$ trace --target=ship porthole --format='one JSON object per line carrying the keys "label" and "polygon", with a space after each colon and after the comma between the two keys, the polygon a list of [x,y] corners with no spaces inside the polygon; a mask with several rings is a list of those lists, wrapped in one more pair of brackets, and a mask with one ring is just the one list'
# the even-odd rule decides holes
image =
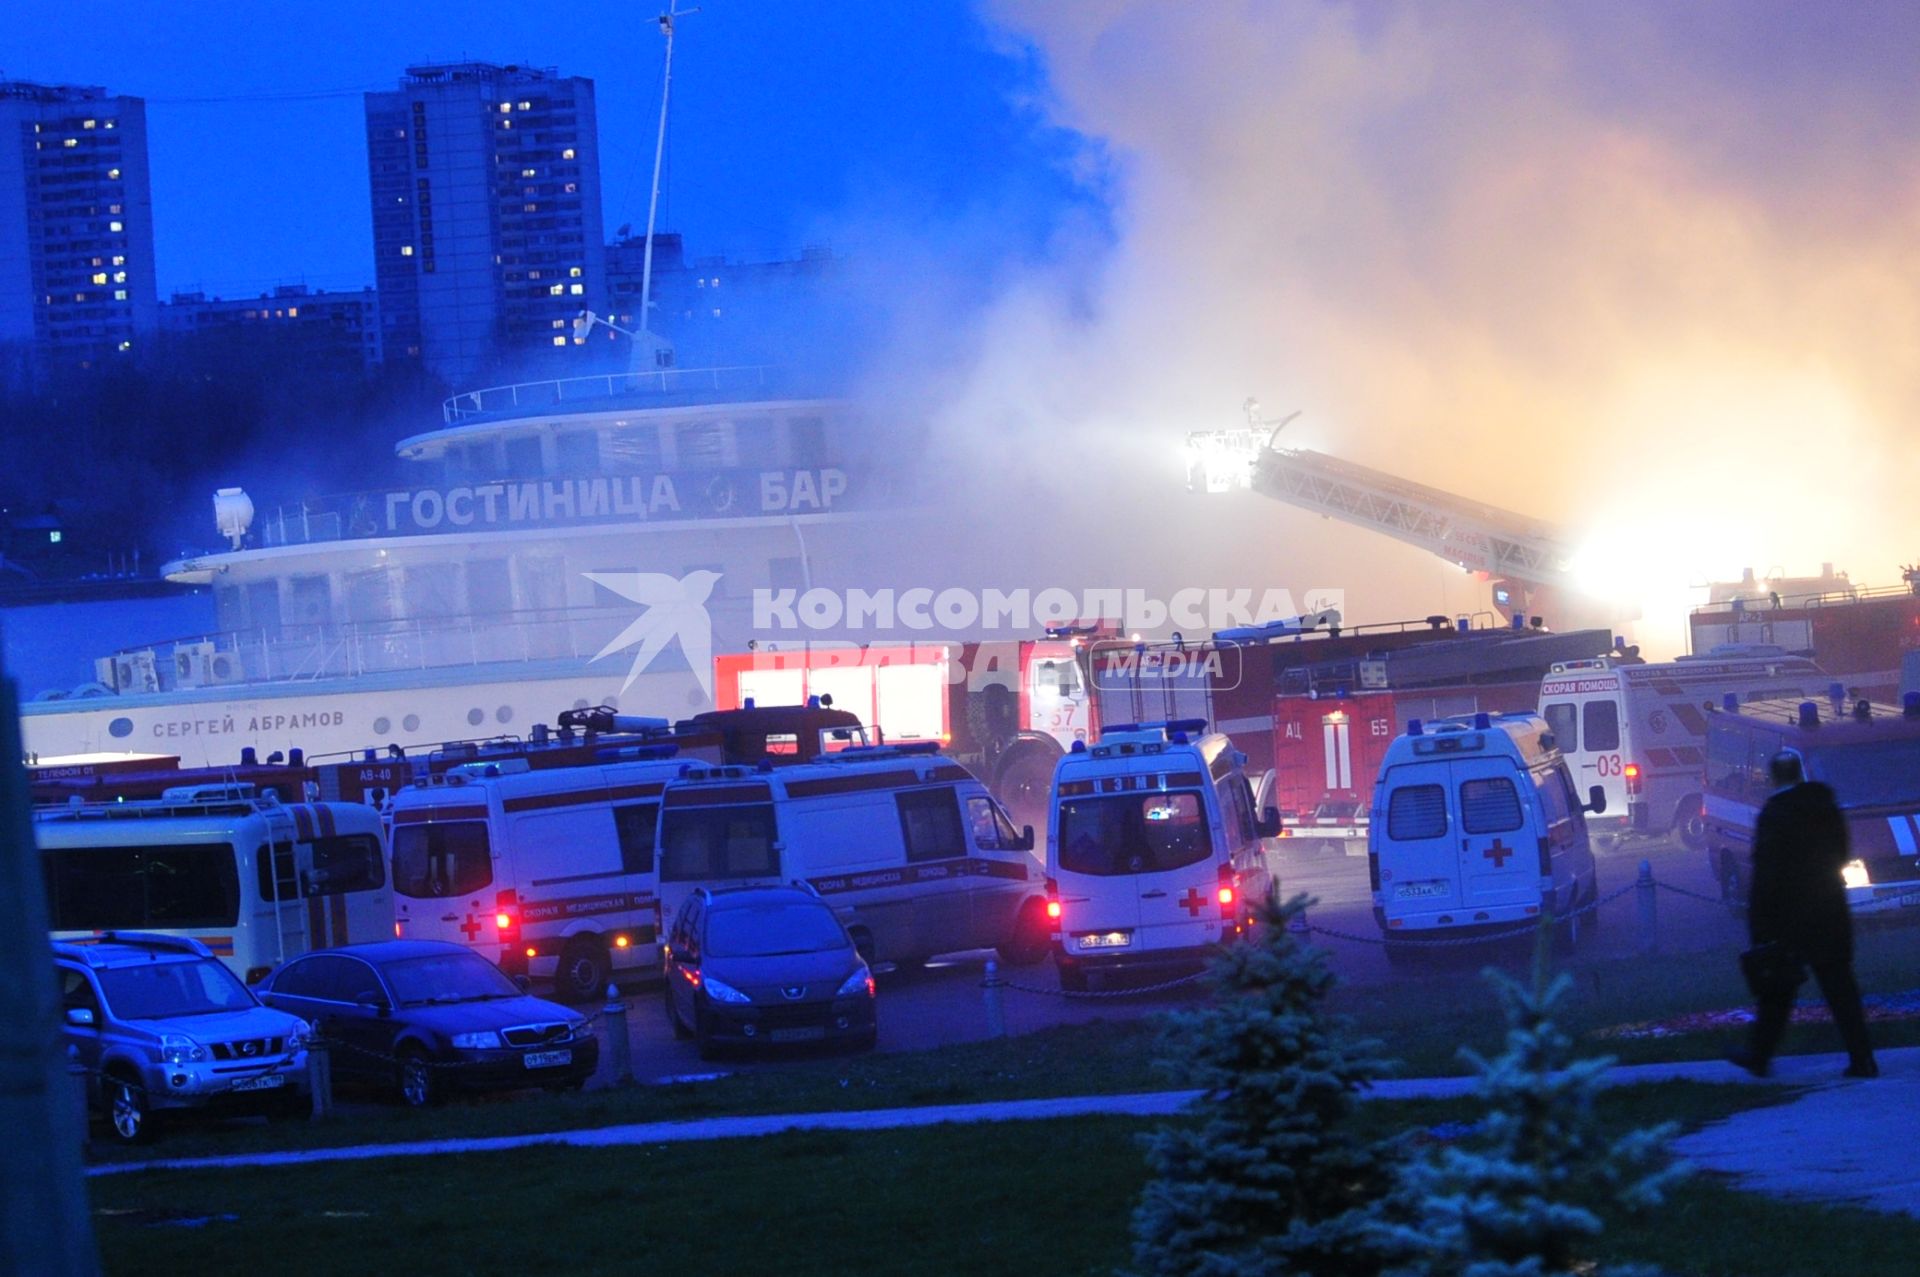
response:
{"label": "ship porthole", "polygon": [[420,721],[418,714],[408,714],[403,718],[402,723],[403,730],[409,733],[415,732],[419,729]]}
{"label": "ship porthole", "polygon": [[124,738],[132,734],[133,728],[132,719],[125,717],[118,717],[110,721],[108,728],[109,734],[116,738]]}
{"label": "ship porthole", "polygon": [[484,711],[476,707],[471,709],[468,713],[467,720],[470,725],[477,726],[483,723],[485,716]]}
{"label": "ship porthole", "polygon": [[391,728],[391,721],[387,717],[383,716],[375,719],[372,725],[372,729],[375,734],[383,735],[389,732]]}
{"label": "ship porthole", "polygon": [[504,725],[511,722],[513,715],[513,710],[511,706],[502,705],[496,710],[495,717],[497,722]]}

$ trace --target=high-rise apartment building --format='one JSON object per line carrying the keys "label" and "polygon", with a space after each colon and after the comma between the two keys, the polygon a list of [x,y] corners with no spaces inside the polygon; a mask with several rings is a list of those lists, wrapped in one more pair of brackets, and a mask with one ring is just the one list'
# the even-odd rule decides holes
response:
{"label": "high-rise apartment building", "polygon": [[464,62],[410,67],[396,90],[365,95],[376,268],[386,358],[418,358],[430,371],[459,387],[487,374],[509,375],[569,342],[571,320],[583,309],[603,305],[604,246],[593,82],[546,69]]}
{"label": "high-rise apartment building", "polygon": [[110,95],[102,88],[0,80],[0,343],[14,343],[52,360],[86,360],[131,348],[158,324],[144,101],[138,98]]}

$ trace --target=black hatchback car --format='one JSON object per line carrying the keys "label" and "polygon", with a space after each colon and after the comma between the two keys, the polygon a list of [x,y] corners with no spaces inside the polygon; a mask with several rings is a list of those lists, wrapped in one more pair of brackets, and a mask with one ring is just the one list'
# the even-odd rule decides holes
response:
{"label": "black hatchback car", "polygon": [[840,1041],[868,1050],[876,1042],[875,980],[837,915],[810,887],[766,886],[695,891],[684,903],[671,928],[665,953],[667,1014],[676,1036],[696,1038],[703,1058],[710,1058],[721,1046]]}
{"label": "black hatchback car", "polygon": [[501,1090],[538,1087],[556,1090],[579,1089],[597,1066],[599,1045],[588,1020],[561,1005],[532,996],[490,962],[463,946],[445,942],[395,940],[321,950],[296,958],[267,977],[257,989],[262,1002],[306,1019],[331,1046],[331,1067],[336,1079],[394,1086],[408,1105],[425,1107],[456,1091]]}

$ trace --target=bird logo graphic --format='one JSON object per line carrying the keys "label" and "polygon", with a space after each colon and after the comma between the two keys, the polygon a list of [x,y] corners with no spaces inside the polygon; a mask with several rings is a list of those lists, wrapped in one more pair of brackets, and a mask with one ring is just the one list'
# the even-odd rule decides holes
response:
{"label": "bird logo graphic", "polygon": [[587,579],[627,599],[643,605],[646,610],[591,658],[596,662],[613,653],[638,645],[621,691],[623,695],[674,639],[678,638],[682,653],[703,691],[711,699],[711,665],[712,623],[706,604],[721,574],[700,568],[678,579],[669,574],[648,572],[610,573],[585,572]]}

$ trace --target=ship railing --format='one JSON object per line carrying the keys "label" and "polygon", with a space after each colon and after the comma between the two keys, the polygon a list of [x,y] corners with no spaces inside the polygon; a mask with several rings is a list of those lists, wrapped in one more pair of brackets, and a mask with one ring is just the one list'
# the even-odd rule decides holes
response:
{"label": "ship railing", "polygon": [[671,368],[581,376],[506,384],[464,392],[443,401],[443,418],[449,425],[479,418],[537,411],[596,400],[649,396],[730,393],[765,390],[774,371],[770,365],[741,365],[692,369]]}
{"label": "ship railing", "polygon": [[526,611],[494,616],[452,616],[337,624],[313,624],[203,633],[113,653],[115,678],[107,684],[122,692],[172,691],[233,685],[286,683],[402,672],[594,657],[634,614],[632,608],[574,608]]}
{"label": "ship railing", "polygon": [[1771,611],[1805,609],[1844,605],[1866,600],[1920,595],[1920,582],[1898,586],[1857,587],[1819,592],[1780,595],[1777,606],[1769,593],[1708,603],[1693,607],[1692,614],[1698,616],[1726,613],[1765,614]]}

